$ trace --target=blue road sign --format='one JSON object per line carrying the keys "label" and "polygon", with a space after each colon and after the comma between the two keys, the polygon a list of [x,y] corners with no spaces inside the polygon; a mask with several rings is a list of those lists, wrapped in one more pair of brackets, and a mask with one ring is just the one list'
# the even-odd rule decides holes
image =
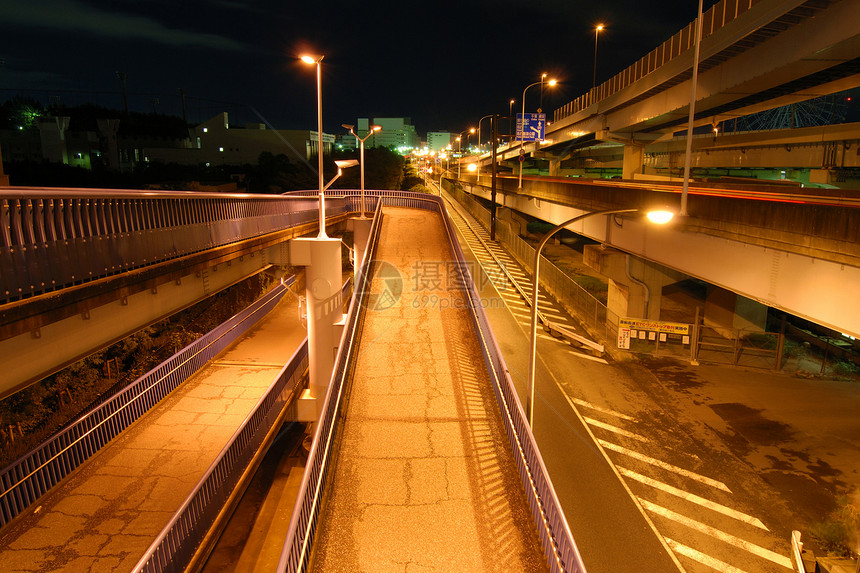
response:
{"label": "blue road sign", "polygon": [[524,114],[517,114],[516,140],[524,141],[542,141],[545,137],[546,114],[542,113],[528,113]]}

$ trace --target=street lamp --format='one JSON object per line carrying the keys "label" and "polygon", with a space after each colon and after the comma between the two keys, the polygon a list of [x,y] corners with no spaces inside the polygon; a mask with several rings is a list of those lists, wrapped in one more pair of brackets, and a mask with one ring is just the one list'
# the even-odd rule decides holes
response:
{"label": "street lamp", "polygon": [[324,56],[320,55],[316,56],[306,55],[302,55],[300,59],[303,62],[310,65],[316,65],[317,85],[317,98],[318,154],[318,172],[319,194],[319,220],[320,228],[318,238],[327,238],[325,230],[325,214],[324,191],[323,156],[322,108],[321,97],[321,62]]}
{"label": "street lamp", "polygon": [[365,216],[365,166],[364,155],[365,141],[375,133],[381,130],[381,126],[376,125],[372,126],[369,132],[364,138],[360,138],[354,131],[354,125],[348,124],[342,124],[342,127],[346,128],[360,143],[360,182],[361,200],[360,204],[361,216],[363,219]]}
{"label": "street lamp", "polygon": [[598,36],[600,31],[604,30],[604,24],[598,24],[595,28],[595,37],[594,60],[593,84],[593,88],[596,87],[596,76],[597,56]]}
{"label": "street lamp", "polygon": [[[479,120],[477,129],[478,133],[478,140],[479,152],[479,158],[482,152],[481,144],[482,146],[481,131],[481,122],[485,119],[493,117],[494,113],[483,117]],[[480,181],[480,170],[478,170],[478,181]]]}
{"label": "street lamp", "polygon": [[[519,176],[518,189],[522,189],[522,175],[524,159],[524,151],[523,147],[524,143],[524,130],[521,125],[519,132],[520,134],[520,163]],[[543,85],[546,73],[544,74],[540,81],[530,84],[523,90],[522,103],[522,121],[524,124],[525,118],[524,119],[525,112],[525,98],[527,90],[532,87],[538,85]],[[557,82],[554,78],[548,81],[548,86],[555,86]]]}
{"label": "street lamp", "polygon": [[[512,131],[512,107],[516,100],[512,99],[509,102],[509,117],[508,115],[509,121],[509,135],[511,135]],[[507,141],[510,145],[511,141],[511,140]]]}
{"label": "street lamp", "polygon": [[[535,396],[535,382],[536,348],[538,313],[539,268],[541,252],[544,246],[555,233],[576,222],[592,216],[640,212],[640,209],[615,209],[611,210],[597,211],[583,214],[566,221],[546,233],[535,250],[532,284],[532,298],[528,387],[529,392],[526,410],[528,415],[529,425],[533,428],[533,416]],[[664,210],[653,210],[646,213],[646,217],[655,224],[666,224],[674,217],[672,212]]]}
{"label": "street lamp", "polygon": [[[461,167],[460,165],[462,157],[462,135],[468,132],[469,134],[475,133],[475,128],[468,128],[470,129],[460,132],[456,140],[458,143],[458,171],[457,175],[459,180],[461,173]],[[468,137],[467,142],[468,144]]]}

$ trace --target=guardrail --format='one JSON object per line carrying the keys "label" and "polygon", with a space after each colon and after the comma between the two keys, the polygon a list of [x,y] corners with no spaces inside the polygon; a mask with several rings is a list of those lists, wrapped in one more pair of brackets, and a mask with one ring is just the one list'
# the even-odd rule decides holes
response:
{"label": "guardrail", "polygon": [[166,361],[131,383],[39,446],[26,454],[0,472],[0,527],[9,522],[141,416],[212,358],[243,334],[279,302],[296,278],[291,276],[289,280],[273,289],[263,297],[225,322],[179,351]]}
{"label": "guardrail", "polygon": [[[370,235],[368,252],[373,253],[379,236],[381,204],[429,209],[440,213],[450,242],[460,280],[468,287],[467,293],[473,322],[480,340],[482,350],[520,477],[544,550],[551,571],[585,571],[577,548],[509,374],[482,307],[480,298],[468,273],[467,265],[452,225],[440,197],[424,194],[401,192],[376,200],[376,212]],[[327,463],[330,456],[346,379],[353,362],[353,342],[362,317],[362,302],[368,285],[371,256],[367,256],[356,280],[356,294],[351,304],[331,382],[326,395],[321,418],[314,435],[314,441],[277,571],[303,572],[308,564],[324,487],[329,469]]]}
{"label": "guardrail", "polygon": [[[630,66],[585,94],[556,110],[553,115],[553,121],[558,121],[585,109],[594,104],[624,89],[694,47],[695,41],[696,19],[684,28],[653,50]],[[702,14],[702,36],[703,40],[741,15],[762,0],[722,0]]]}
{"label": "guardrail", "polygon": [[[345,328],[342,334],[331,380],[326,393],[320,418],[315,427],[312,444],[278,566],[277,571],[304,571],[309,562],[311,547],[316,531],[323,490],[329,470],[328,460],[332,453],[333,441],[339,419],[339,413],[347,372],[353,361],[354,344],[361,318],[362,305],[368,290],[369,274],[372,256],[365,256],[355,280],[355,292],[348,311]],[[377,200],[374,208],[375,214],[368,240],[367,252],[372,254],[378,239],[381,221],[381,202]]]}
{"label": "guardrail", "polygon": [[[542,255],[541,264],[541,286],[545,289],[574,316],[588,333],[605,347],[614,345],[617,334],[618,316],[552,262]],[[510,226],[507,222],[496,220],[496,238],[503,243],[518,262],[529,272],[533,272],[534,258],[534,248],[521,238]],[[451,186],[448,190],[456,199],[486,229],[490,227],[489,211],[472,197]]]}
{"label": "guardrail", "polygon": [[159,573],[184,571],[194,556],[200,544],[222,510],[241,477],[284,408],[302,388],[308,364],[308,343],[307,338],[280,372],[275,380],[234,434],[192,492],[132,570],[136,572]]}
{"label": "guardrail", "polygon": [[[154,264],[284,229],[316,221],[318,214],[316,201],[306,197],[208,193],[27,188],[0,189],[0,304],[10,302]],[[346,201],[332,206],[331,215],[347,209]]]}

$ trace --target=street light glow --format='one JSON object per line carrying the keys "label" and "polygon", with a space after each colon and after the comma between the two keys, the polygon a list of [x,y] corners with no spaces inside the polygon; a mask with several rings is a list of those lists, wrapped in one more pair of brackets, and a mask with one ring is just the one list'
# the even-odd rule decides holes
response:
{"label": "street light glow", "polygon": [[549,86],[554,86],[557,84],[557,80],[555,79],[550,79],[548,83]]}
{"label": "street light glow", "polygon": [[672,220],[674,213],[670,211],[666,210],[655,210],[647,212],[646,216],[648,220],[656,224],[665,224]]}

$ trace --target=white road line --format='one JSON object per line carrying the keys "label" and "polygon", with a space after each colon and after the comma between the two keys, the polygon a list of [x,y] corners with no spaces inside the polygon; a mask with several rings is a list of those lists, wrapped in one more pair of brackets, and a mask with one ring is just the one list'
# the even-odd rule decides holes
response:
{"label": "white road line", "polygon": [[679,489],[672,486],[625,468],[621,466],[617,466],[620,473],[625,476],[644,484],[655,488],[729,517],[766,531],[770,531],[759,519],[688,492]]}
{"label": "white road line", "polygon": [[638,421],[634,418],[625,414],[609,409],[601,407],[580,399],[568,397],[566,396],[569,402],[571,401],[576,404],[587,408],[607,414],[635,423]]}
{"label": "white road line", "polygon": [[785,556],[729,534],[717,529],[684,516],[640,498],[640,503],[649,511],[686,526],[699,532],[704,533],[729,544],[777,564],[788,568],[792,567],[790,559]]}
{"label": "white road line", "polygon": [[683,555],[708,567],[722,573],[747,573],[747,572],[732,566],[722,561],[702,553],[694,549],[688,547],[673,540],[667,538],[666,541],[673,551],[679,554]]}
{"label": "white road line", "polygon": [[655,459],[603,440],[598,439],[598,443],[605,448],[649,464],[683,476],[729,493],[733,493],[724,483],[690,471]]}
{"label": "white road line", "polygon": [[587,417],[583,416],[583,419],[590,425],[601,428],[620,435],[646,443],[650,441],[648,438],[622,429],[612,425]]}

